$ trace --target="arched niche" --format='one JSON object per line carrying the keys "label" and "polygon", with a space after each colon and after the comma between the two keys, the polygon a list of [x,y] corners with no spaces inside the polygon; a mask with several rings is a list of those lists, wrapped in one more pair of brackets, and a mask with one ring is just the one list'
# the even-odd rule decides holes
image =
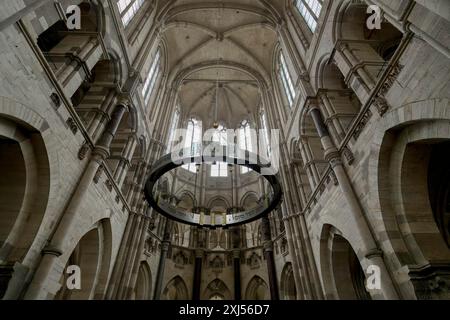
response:
{"label": "arched niche", "polygon": [[289,261],[284,267],[281,276],[280,288],[281,294],[281,299],[286,300],[296,300],[297,298],[297,289],[296,289],[294,277],[292,265]]}
{"label": "arched niche", "polygon": [[[61,276],[60,282],[61,287],[55,298],[57,300],[99,300],[103,299],[106,291],[111,263],[112,253],[112,235],[110,222],[106,219],[99,222],[81,238],[69,258]],[[81,289],[71,289],[67,284],[71,275],[67,272],[69,266],[78,266],[81,272]]]}
{"label": "arched niche", "polygon": [[319,67],[318,87],[319,91],[319,103],[321,111],[324,116],[325,122],[336,144],[339,145],[349,131],[354,120],[362,108],[361,102],[353,90],[348,86],[342,73],[335,62],[328,62],[325,56]]}
{"label": "arched niche", "polygon": [[192,211],[194,207],[194,199],[192,195],[189,193],[185,192],[180,196],[180,200],[178,204],[178,208],[187,212],[192,212]]}
{"label": "arched niche", "polygon": [[246,209],[244,210],[249,210],[257,206],[258,206],[258,202],[259,200],[256,194],[252,192],[248,192],[250,193],[245,194],[241,200],[241,207],[244,208]]}
{"label": "arched niche", "polygon": [[162,298],[162,300],[188,300],[189,298],[187,287],[185,282],[180,276],[176,276],[169,282],[163,291]]}
{"label": "arched niche", "polygon": [[309,112],[305,109],[301,114],[300,123],[300,138],[299,145],[304,165],[304,168],[307,174],[311,190],[314,190],[317,185],[324,174],[328,166],[328,161],[326,161],[323,147],[314,122]]}
{"label": "arched niche", "polygon": [[135,288],[133,294],[133,298],[136,300],[150,300],[151,296],[152,284],[152,280],[151,271],[147,263],[142,261],[139,267],[138,275]]}
{"label": "arched niche", "polygon": [[[450,253],[448,237],[449,232],[448,215],[448,156],[449,137],[444,132],[450,128],[449,122],[445,120],[438,121],[423,121],[412,124],[401,130],[392,130],[386,134],[382,147],[383,152],[388,152],[381,155],[379,170],[379,191],[383,220],[388,229],[388,234],[394,250],[394,257],[402,267],[401,272],[406,273],[411,281],[401,287],[408,296],[414,296],[418,299],[448,299],[448,292],[444,283],[450,279]],[[388,189],[383,189],[384,184]]]}
{"label": "arched niche", "polygon": [[[368,6],[363,3],[356,3],[349,1],[340,7],[339,18],[335,21],[336,39],[347,48],[342,51],[348,50],[344,55],[348,58],[350,54],[354,55],[355,60],[365,64],[362,69],[369,75],[373,82],[365,83],[371,87],[379,79],[387,64],[391,60],[403,37],[402,32],[385,19],[383,19],[380,28],[367,28],[366,22],[371,14],[367,13]],[[351,68],[356,66],[346,66]]]}
{"label": "arched niche", "polygon": [[[43,220],[48,203],[50,188],[50,168],[47,150],[41,133],[23,122],[9,115],[5,115],[0,112],[0,263],[3,275],[0,281],[0,298],[4,295],[8,287],[9,281],[13,274],[14,263],[22,263],[33,243]],[[20,106],[16,105],[17,110],[20,110]]]}
{"label": "arched niche", "polygon": [[219,279],[215,279],[209,283],[203,294],[202,300],[232,300],[232,296],[231,292],[227,286],[223,281]]}
{"label": "arched niche", "polygon": [[322,271],[322,281],[327,299],[334,300],[370,300],[371,296],[366,288],[365,281],[365,274],[358,257],[350,244],[341,234],[337,229],[329,225],[325,225],[322,232],[321,241],[321,259],[320,264]]}
{"label": "arched niche", "polygon": [[247,286],[245,295],[245,299],[248,300],[270,300],[270,292],[268,286],[264,280],[260,277],[258,276],[254,276],[250,281]]}

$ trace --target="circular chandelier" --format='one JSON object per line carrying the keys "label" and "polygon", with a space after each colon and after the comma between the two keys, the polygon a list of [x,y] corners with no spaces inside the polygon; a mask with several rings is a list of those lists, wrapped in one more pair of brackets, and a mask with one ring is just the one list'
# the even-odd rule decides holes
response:
{"label": "circular chandelier", "polygon": [[[255,154],[248,151],[241,150],[237,153],[244,157],[239,157],[234,155],[212,156],[201,155],[197,156],[184,156],[182,151],[174,162],[173,154],[168,154],[159,159],[153,166],[146,183],[144,191],[146,199],[152,208],[161,214],[170,219],[186,224],[210,228],[227,227],[239,225],[251,222],[266,215],[278,207],[282,199],[282,191],[276,171],[272,168],[270,163],[266,162]],[[209,213],[199,210],[191,210],[194,212],[188,212],[180,210],[174,205],[160,197],[157,190],[158,182],[164,175],[177,168],[183,165],[193,164],[197,165],[215,163],[217,162],[223,162],[231,166],[233,165],[244,166],[265,178],[271,187],[272,191],[266,198],[257,202],[257,206],[249,210],[234,210],[227,212],[213,212]]]}

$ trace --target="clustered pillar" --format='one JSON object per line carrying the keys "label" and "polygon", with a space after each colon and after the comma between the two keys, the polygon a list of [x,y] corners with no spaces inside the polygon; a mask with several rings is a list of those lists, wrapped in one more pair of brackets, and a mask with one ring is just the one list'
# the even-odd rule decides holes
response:
{"label": "clustered pillar", "polygon": [[332,141],[319,109],[316,107],[312,107],[310,113],[315,125],[317,131],[321,140],[322,145],[325,151],[325,158],[330,164],[335,174],[340,187],[350,209],[353,219],[357,225],[355,232],[361,233],[362,242],[361,246],[364,256],[368,261],[368,265],[374,265],[380,268],[381,274],[381,289],[387,299],[398,299],[398,295],[393,285],[389,274],[382,257],[382,253],[377,244],[354,190],[353,189],[349,178],[342,162],[339,152]]}
{"label": "clustered pillar", "polygon": [[199,301],[200,299],[201,279],[202,275],[202,271],[203,257],[204,253],[203,250],[197,249],[195,252],[195,266],[194,270],[193,291],[193,300],[195,301]]}
{"label": "clustered pillar", "polygon": [[70,230],[76,226],[76,215],[81,206],[90,186],[95,178],[97,172],[109,155],[111,144],[116,134],[122,119],[128,108],[128,100],[122,99],[115,108],[111,118],[97,144],[93,152],[90,160],[79,182],[55,232],[49,239],[49,243],[43,251],[43,257],[40,264],[37,269],[34,277],[26,296],[27,299],[47,299],[52,292],[45,292],[44,285],[46,281],[58,266],[58,258],[65,250],[64,245],[68,242],[65,238],[73,232]]}
{"label": "clustered pillar", "polygon": [[160,300],[161,298],[162,288],[165,269],[165,265],[168,251],[171,243],[171,230],[173,225],[172,221],[166,219],[165,229],[164,231],[163,240],[161,246],[161,251],[157,274],[156,279],[155,289],[154,300]]}
{"label": "clustered pillar", "polygon": [[279,295],[275,264],[274,258],[273,247],[273,242],[271,239],[270,222],[269,218],[266,216],[262,218],[263,246],[264,244],[264,255],[267,265],[271,298],[273,300],[279,300]]}

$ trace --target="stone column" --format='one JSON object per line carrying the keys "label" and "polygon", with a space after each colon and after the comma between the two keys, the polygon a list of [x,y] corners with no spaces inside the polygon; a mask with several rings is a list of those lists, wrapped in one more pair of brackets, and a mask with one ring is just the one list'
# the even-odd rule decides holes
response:
{"label": "stone column", "polygon": [[89,57],[87,56],[93,51],[94,47],[98,45],[98,41],[96,38],[92,38],[82,47],[79,53],[74,54],[74,59],[69,63],[71,64],[66,65],[55,73],[62,84],[67,84],[69,76],[80,66],[80,61],[87,61]]}
{"label": "stone column", "polygon": [[332,121],[335,133],[335,140],[340,142],[345,136],[345,131],[339,119],[335,116],[336,112],[334,107],[331,102],[327,94],[328,93],[323,93],[320,98],[321,98],[322,104],[324,109],[328,112],[330,116],[333,116],[331,121]]}
{"label": "stone column", "polygon": [[234,276],[234,296],[236,301],[238,301],[242,300],[241,287],[241,273],[240,266],[241,262],[240,255],[241,254],[240,250],[233,250],[233,256]]}
{"label": "stone column", "polygon": [[124,295],[125,289],[131,275],[130,273],[133,266],[134,259],[136,252],[136,247],[140,238],[143,226],[145,224],[145,220],[143,220],[143,215],[136,211],[136,223],[132,235],[130,242],[127,245],[125,249],[126,253],[126,257],[124,259],[125,266],[121,276],[116,297],[118,299],[122,299]]}
{"label": "stone column", "polygon": [[107,94],[104,101],[99,109],[95,111],[97,113],[96,114],[93,119],[88,128],[88,132],[91,137],[95,142],[96,140],[98,135],[98,131],[101,129],[101,125],[104,121],[105,118],[107,118],[107,111],[112,103],[114,102],[116,96],[116,92],[114,89],[110,89]]}
{"label": "stone column", "polygon": [[130,166],[131,166],[131,163],[137,143],[137,139],[134,133],[129,136],[116,169],[114,173],[114,178],[120,188],[124,182]]}
{"label": "stone column", "polygon": [[332,142],[327,128],[323,120],[320,110],[316,107],[312,107],[310,114],[313,120],[325,151],[325,158],[330,164],[335,174],[342,192],[349,206],[352,219],[355,223],[356,227],[354,232],[358,234],[361,239],[361,248],[363,256],[367,259],[368,264],[378,266],[381,272],[381,289],[383,296],[376,294],[376,297],[388,299],[398,299],[398,295],[391,280],[390,275],[382,257],[382,252],[378,245],[358,199],[342,162],[339,152]]}
{"label": "stone column", "polygon": [[43,251],[43,257],[40,264],[37,269],[32,282],[26,294],[26,299],[46,299],[53,296],[54,292],[49,292],[49,288],[53,288],[58,284],[47,284],[48,281],[59,281],[55,278],[55,273],[59,275],[61,266],[58,258],[65,252],[65,248],[68,236],[72,234],[72,229],[76,223],[79,210],[91,184],[104,160],[109,156],[109,151],[111,143],[116,133],[123,116],[127,110],[127,101],[123,101],[117,105],[109,122],[99,141],[99,143],[93,151],[91,159],[80,180],[72,196],[53,236],[49,239],[49,243]]}
{"label": "stone column", "polygon": [[163,280],[165,271],[165,264],[167,256],[168,251],[171,243],[171,237],[172,223],[170,220],[166,220],[164,234],[161,248],[161,252],[160,259],[156,278],[155,289],[154,300],[160,300],[162,291]]}
{"label": "stone column", "polygon": [[118,283],[120,280],[124,266],[125,259],[124,258],[126,254],[126,245],[129,240],[131,232],[135,229],[135,214],[130,212],[127,222],[124,234],[123,235],[122,240],[116,260],[111,278],[109,284],[106,296],[108,300],[114,299],[118,287]]}
{"label": "stone column", "polygon": [[200,301],[201,287],[202,267],[204,251],[200,249],[199,249],[195,251],[195,265],[194,269],[193,288],[193,293],[192,300],[196,301]]}
{"label": "stone column", "polygon": [[131,278],[129,283],[126,288],[126,293],[124,297],[126,299],[130,299],[130,298],[135,287],[138,275],[140,265],[141,257],[144,251],[145,242],[147,237],[147,231],[150,223],[150,219],[147,214],[144,218],[145,220],[141,235],[139,242],[139,246],[137,249],[135,257],[134,264],[131,274]]}
{"label": "stone column", "polygon": [[[350,49],[348,44],[346,43],[341,43],[337,49],[342,54],[344,58],[348,63],[350,68],[354,67],[360,64],[360,62]],[[374,81],[369,73],[363,68],[358,68],[356,69],[357,75],[359,75],[362,79],[361,83],[365,89],[368,94],[369,94],[371,89],[373,89],[375,85],[375,81]]]}
{"label": "stone column", "polygon": [[271,239],[270,227],[270,223],[269,218],[266,216],[262,218],[262,226],[264,249],[264,255],[267,265],[271,298],[273,300],[279,300],[279,295],[275,264],[273,250],[273,243]]}

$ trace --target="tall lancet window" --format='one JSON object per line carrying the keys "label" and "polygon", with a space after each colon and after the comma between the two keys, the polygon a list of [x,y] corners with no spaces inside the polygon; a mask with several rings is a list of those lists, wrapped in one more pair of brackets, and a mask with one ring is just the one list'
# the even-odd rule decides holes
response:
{"label": "tall lancet window", "polygon": [[120,12],[122,22],[125,27],[130,23],[133,18],[134,17],[145,2],[145,0],[118,0],[117,4],[119,9],[119,14]]}
{"label": "tall lancet window", "polygon": [[323,0],[296,0],[296,6],[298,10],[304,19],[311,31],[314,32],[317,26],[319,17],[322,9]]}
{"label": "tall lancet window", "polygon": [[[214,177],[227,177],[228,175],[227,163],[221,162],[217,162],[211,165],[211,176]],[[227,131],[225,127],[221,125],[218,126],[220,127],[218,127],[213,135],[213,141],[218,143],[222,146],[226,146],[227,144]]]}
{"label": "tall lancet window", "polygon": [[[184,146],[184,149],[189,151],[189,156],[198,156],[201,154],[202,136],[202,126],[200,121],[192,117],[188,122],[188,123]],[[196,172],[196,165],[197,164],[193,163],[183,165],[183,168],[190,171],[194,173]]]}
{"label": "tall lancet window", "polygon": [[280,52],[280,75],[283,86],[289,105],[289,107],[292,107],[296,96],[296,92],[293,83],[286,61],[286,60],[282,52]]}
{"label": "tall lancet window", "polygon": [[[264,110],[262,110],[260,114],[260,119],[262,134],[263,134],[262,138],[264,141],[266,145],[267,149],[267,155],[269,159],[271,156],[271,149],[269,137],[269,129],[266,117]],[[260,148],[262,147],[261,145]]]}
{"label": "tall lancet window", "polygon": [[170,128],[169,135],[167,143],[168,149],[169,151],[172,150],[172,147],[175,142],[174,140],[175,138],[175,133],[177,129],[180,116],[179,108],[178,107],[173,116],[172,122]]}
{"label": "tall lancet window", "polygon": [[[240,127],[238,131],[238,138],[239,148],[243,150],[248,150],[246,151],[254,152],[252,137],[252,133],[251,126],[248,120],[244,120],[243,122],[242,120]],[[241,174],[245,174],[251,171],[252,170],[244,166],[241,166]]]}
{"label": "tall lancet window", "polygon": [[148,104],[152,95],[159,73],[160,70],[161,54],[160,50],[158,50],[155,56],[152,64],[149,70],[143,87],[142,93],[146,105]]}

